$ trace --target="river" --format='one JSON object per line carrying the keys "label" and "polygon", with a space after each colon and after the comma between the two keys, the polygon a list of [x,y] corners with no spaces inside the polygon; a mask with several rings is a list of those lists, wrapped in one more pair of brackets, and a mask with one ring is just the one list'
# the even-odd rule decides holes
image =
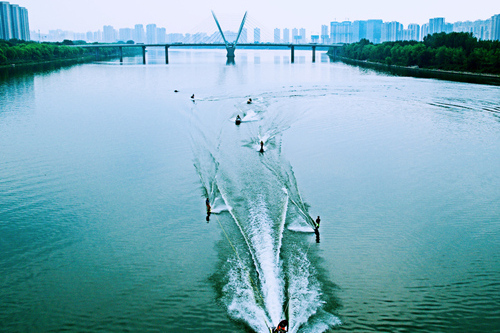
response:
{"label": "river", "polygon": [[[310,51],[296,51],[295,63],[291,65],[289,50],[236,50],[236,64],[227,66],[223,50],[171,50],[167,66],[161,53],[150,49],[146,66],[140,57],[78,65],[45,72],[9,76],[0,80],[0,332],[264,332],[288,317],[291,332],[491,332],[500,330],[500,87],[394,76],[331,61],[323,54],[312,64]],[[311,226],[319,215],[321,219],[318,240]],[[205,200],[210,199],[212,214],[207,222]],[[238,114],[244,121],[237,127],[233,121]]]}

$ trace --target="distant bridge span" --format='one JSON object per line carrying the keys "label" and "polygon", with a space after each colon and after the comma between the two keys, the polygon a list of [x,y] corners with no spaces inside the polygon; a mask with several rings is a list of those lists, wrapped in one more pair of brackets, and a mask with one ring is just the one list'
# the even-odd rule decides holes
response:
{"label": "distant bridge span", "polygon": [[[75,47],[90,48],[96,49],[96,57],[98,57],[98,50],[101,48],[118,48],[120,52],[120,62],[123,63],[123,48],[142,47],[143,64],[146,64],[146,47],[161,47],[165,48],[165,63],[169,64],[168,48],[225,48],[228,46],[222,43],[218,44],[212,43],[208,44],[198,43],[171,43],[169,44],[101,44],[79,45],[75,45]],[[291,51],[291,63],[294,63],[294,55],[295,49],[312,49],[312,62],[315,62],[316,49],[323,50],[332,48],[335,52],[344,45],[342,44],[304,44],[274,43],[240,43],[237,47],[264,49],[276,49],[289,48]]]}

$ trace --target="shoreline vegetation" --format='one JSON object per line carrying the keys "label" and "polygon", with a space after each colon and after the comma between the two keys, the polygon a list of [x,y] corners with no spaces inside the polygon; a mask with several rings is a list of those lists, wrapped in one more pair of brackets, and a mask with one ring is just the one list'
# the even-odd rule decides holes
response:
{"label": "shoreline vegetation", "polygon": [[[42,69],[53,68],[80,63],[91,62],[96,60],[95,50],[84,48],[75,47],[73,46],[88,44],[83,41],[76,41],[64,40],[63,42],[51,43],[45,42],[41,43],[30,41],[24,41],[13,39],[8,41],[4,40],[0,40],[0,70],[5,71],[17,70],[18,67],[25,71]],[[121,43],[117,43],[117,48],[102,48],[99,52],[99,58],[106,59],[119,57],[117,50]],[[123,56],[132,56],[140,53],[136,50],[124,48],[123,52]]]}
{"label": "shoreline vegetation", "polygon": [[374,44],[363,38],[360,42],[344,45],[336,55],[330,50],[330,56],[348,64],[380,70],[396,75],[442,79],[463,82],[500,85],[500,41],[479,41],[469,33],[439,33],[424,37],[424,42],[409,41],[387,42],[380,44]]}

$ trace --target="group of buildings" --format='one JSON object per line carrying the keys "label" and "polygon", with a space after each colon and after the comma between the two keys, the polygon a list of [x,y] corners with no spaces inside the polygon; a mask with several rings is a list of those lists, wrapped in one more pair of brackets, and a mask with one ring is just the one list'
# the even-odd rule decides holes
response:
{"label": "group of buildings", "polygon": [[[444,32],[467,32],[471,33],[480,40],[500,40],[500,13],[486,20],[481,20],[450,23],[445,22],[445,18],[433,18],[423,25],[415,24],[409,24],[406,28],[398,21],[386,22],[379,20],[368,20],[333,22],[329,25],[321,25],[321,34],[312,34],[308,37],[304,28],[282,29],[274,28],[273,40],[262,40],[261,28],[253,28],[253,34],[249,34],[246,28],[244,28],[238,41],[240,43],[260,43],[265,42],[302,44],[311,43],[325,44],[340,43],[351,43],[366,39],[374,43],[379,43],[390,41],[410,40],[421,41],[429,34]],[[82,40],[89,42],[99,42],[110,43],[120,41],[124,42],[131,41],[138,43],[156,44],[173,43],[224,43],[218,31],[210,34],[200,32],[192,34],[168,33],[165,28],[158,27],[154,24],[150,24],[145,27],[141,24],[137,24],[134,28],[122,28],[117,30],[110,26],[104,26],[102,30],[84,33],[76,33],[59,30],[49,31],[49,34],[42,35],[32,31],[32,39],[41,41]],[[226,39],[230,41],[235,40],[236,32],[224,31]]]}
{"label": "group of buildings", "polygon": [[[274,28],[274,43],[282,43],[286,44],[290,43],[299,44],[303,44],[308,42],[306,36],[306,30],[303,28],[298,29],[294,27],[290,36],[290,29],[287,28],[283,29],[283,33],[281,36],[281,30],[278,28]],[[311,36],[311,42],[318,42],[316,39]],[[327,44],[329,40],[324,40],[324,43]]]}
{"label": "group of buildings", "polygon": [[352,43],[360,41],[362,39],[367,39],[374,43],[381,43],[389,41],[394,41],[409,40],[422,41],[424,37],[430,34],[443,32],[447,33],[456,32],[466,32],[471,33],[477,38],[481,40],[500,40],[500,13],[486,20],[481,20],[450,23],[446,23],[444,18],[433,18],[421,26],[418,24],[409,24],[406,29],[401,23],[396,21],[390,22],[385,22],[378,20],[331,22],[330,26],[326,25],[321,25],[321,34],[312,34],[309,41],[305,38],[306,34],[304,29],[293,29],[291,39],[289,29],[283,29],[282,34],[279,28],[274,29],[274,43],[318,43],[322,44],[339,43]]}
{"label": "group of buildings", "polygon": [[[159,27],[155,24],[149,24],[145,26],[142,24],[137,24],[132,28],[123,28],[117,29],[108,25],[97,31],[90,31],[86,33],[75,33],[70,31],[56,30],[50,30],[48,34],[41,34],[32,30],[31,39],[38,41],[61,41],[65,39],[70,40],[81,40],[92,43],[93,42],[112,43],[120,41],[125,43],[131,41],[135,43],[157,44],[174,43],[223,43],[223,39],[218,31],[209,34],[202,32],[198,32],[193,34],[167,33],[166,28]],[[260,28],[253,29],[253,40],[249,39],[247,29],[243,27],[238,43],[245,43],[253,42],[257,43],[261,42],[260,32]],[[237,33],[230,31],[225,31],[224,34],[227,40],[232,41],[236,39]]]}
{"label": "group of buildings", "polygon": [[28,13],[27,9],[18,5],[3,1],[0,1],[0,39],[8,40],[13,39],[26,40],[30,40],[30,35]]}
{"label": "group of buildings", "polygon": [[[388,41],[413,40],[420,41],[429,34],[444,32],[467,32],[471,33],[480,40],[500,40],[500,13],[486,20],[481,20],[450,23],[446,23],[444,18],[433,18],[423,25],[415,24],[410,24],[405,28],[399,21],[385,22],[381,20],[367,20],[332,22],[328,25],[321,25],[321,34],[311,34],[308,39],[305,28],[284,29],[274,28],[273,43],[292,43],[297,44],[316,43],[321,44],[344,43],[351,43],[366,39],[374,43],[380,43]],[[28,12],[26,8],[4,1],[0,1],[0,39],[8,40],[13,39],[43,41],[82,40],[88,42],[97,42],[112,43],[117,41],[153,44],[178,43],[223,43],[222,37],[217,31],[211,34],[201,32],[192,34],[167,33],[166,28],[157,27],[155,23],[146,25],[138,24],[131,28],[124,28],[116,29],[108,25],[104,26],[102,30],[84,33],[77,33],[59,30],[52,30],[47,34],[29,30]],[[248,36],[247,28],[243,28],[238,43],[253,43],[272,42],[261,40],[261,28],[255,27],[253,31],[253,36]],[[227,40],[232,41],[236,39],[236,33],[229,31],[224,32]]]}

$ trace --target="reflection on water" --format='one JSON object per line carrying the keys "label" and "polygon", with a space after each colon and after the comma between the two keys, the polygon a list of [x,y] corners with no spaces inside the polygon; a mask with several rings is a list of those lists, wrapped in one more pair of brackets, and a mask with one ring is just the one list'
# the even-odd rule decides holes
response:
{"label": "reflection on water", "polygon": [[[227,67],[225,50],[179,50],[169,49],[170,65],[165,65],[162,50],[148,53],[146,67],[140,57],[75,66],[42,73],[4,77],[0,82],[0,306],[0,321],[5,331],[155,331],[266,332],[266,325],[288,315],[294,332],[345,331],[493,332],[499,327],[498,303],[492,295],[500,295],[500,175],[499,87],[391,76],[338,63],[312,62],[310,51],[296,50],[295,64],[290,64],[290,50],[236,50],[235,64]],[[322,217],[320,242],[304,222],[309,215]],[[206,223],[205,196],[213,202],[214,212]],[[244,122],[237,128],[233,119],[240,113]],[[259,141],[265,141],[266,152],[258,154]]]}
{"label": "reflection on water", "polygon": [[0,99],[5,105],[9,105],[9,108],[0,108],[0,119],[6,120],[5,117],[10,116],[15,116],[19,113],[24,113],[28,111],[32,112],[33,110],[35,99],[34,76],[33,74],[27,74],[17,73],[16,75],[7,77],[4,77],[4,80],[0,80]]}

